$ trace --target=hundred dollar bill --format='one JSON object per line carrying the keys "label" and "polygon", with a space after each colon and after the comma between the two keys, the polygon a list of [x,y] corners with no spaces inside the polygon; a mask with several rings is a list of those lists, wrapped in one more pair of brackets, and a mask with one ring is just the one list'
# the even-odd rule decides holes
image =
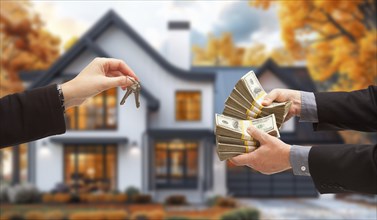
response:
{"label": "hundred dollar bill", "polygon": [[256,147],[250,146],[246,146],[227,144],[219,143],[216,150],[220,160],[222,161],[233,157],[241,154],[248,153],[255,151],[258,148]]}
{"label": "hundred dollar bill", "polygon": [[249,135],[247,131],[246,131],[249,126],[254,125],[258,129],[262,130],[265,132],[277,137],[281,137],[280,136],[276,123],[275,116],[272,114],[265,117],[252,120],[241,120],[219,114],[216,114],[215,117],[216,126],[215,127],[215,134],[218,135],[231,137],[240,139],[245,140],[253,140],[253,138]]}
{"label": "hundred dollar bill", "polygon": [[229,144],[233,144],[245,146],[259,146],[259,142],[255,140],[244,140],[230,137],[218,135],[216,135],[216,146],[219,143]]}

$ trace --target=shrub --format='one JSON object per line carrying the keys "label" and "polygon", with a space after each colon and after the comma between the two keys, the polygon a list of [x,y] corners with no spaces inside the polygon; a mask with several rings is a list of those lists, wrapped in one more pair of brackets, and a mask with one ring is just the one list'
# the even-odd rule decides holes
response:
{"label": "shrub", "polygon": [[37,188],[31,184],[27,183],[25,184],[21,184],[11,187],[8,188],[7,193],[8,198],[11,203],[18,203],[16,204],[24,203],[28,203],[37,202],[39,199],[39,192]]}
{"label": "shrub", "polygon": [[0,213],[0,219],[3,220],[24,220],[23,216],[19,214],[12,212],[7,212],[3,213]]}
{"label": "shrub", "polygon": [[164,219],[166,220],[190,220],[190,218],[181,216],[171,216],[173,217],[168,217]]}
{"label": "shrub", "polygon": [[65,220],[65,215],[62,211],[56,210],[52,210],[54,211],[48,211],[45,215],[45,219],[48,220]]}
{"label": "shrub", "polygon": [[232,198],[228,197],[222,197],[218,198],[215,204],[216,206],[230,208],[235,208],[237,204],[236,200]]}
{"label": "shrub", "polygon": [[187,204],[186,197],[183,195],[172,195],[168,197],[167,197],[165,201],[165,204],[170,205],[183,205]]}
{"label": "shrub", "polygon": [[57,183],[53,189],[50,191],[53,193],[69,193],[70,191],[70,189],[66,184],[62,183]]}
{"label": "shrub", "polygon": [[114,202],[123,203],[125,203],[127,200],[127,195],[125,194],[118,194],[114,195]]}
{"label": "shrub", "polygon": [[49,203],[54,202],[54,195],[50,193],[45,193],[41,196],[43,197],[41,198],[43,203]]}
{"label": "shrub", "polygon": [[239,209],[232,211],[226,213],[219,218],[222,220],[245,220],[243,219],[252,220],[259,220],[260,214],[258,210],[251,208],[242,208],[240,209]]}
{"label": "shrub", "polygon": [[131,215],[131,220],[150,220],[147,213],[143,211],[138,211],[140,212],[136,212]]}
{"label": "shrub", "polygon": [[140,192],[138,188],[132,186],[128,187],[125,191],[125,193],[130,200],[134,199],[132,198],[140,194]]}
{"label": "shrub", "polygon": [[81,193],[78,195],[80,202],[88,202],[88,196],[89,198],[90,194],[85,193]]}
{"label": "shrub", "polygon": [[56,203],[68,203],[71,199],[71,195],[67,193],[55,193],[57,194],[53,195],[54,199],[52,200]]}
{"label": "shrub", "polygon": [[81,202],[80,197],[77,193],[72,193],[71,195],[70,193],[70,198],[69,203],[80,203]]}
{"label": "shrub", "polygon": [[147,194],[138,194],[140,195],[136,195],[131,198],[133,198],[132,200],[134,203],[143,204],[151,203],[152,201],[151,196]]}
{"label": "shrub", "polygon": [[212,207],[216,205],[217,204],[217,200],[223,197],[219,195],[217,195],[209,198],[208,198],[206,202],[207,206]]}
{"label": "shrub", "polygon": [[107,211],[105,214],[105,218],[103,219],[110,220],[124,220],[128,219],[128,213],[126,211],[120,210],[116,211],[117,210],[113,211]]}
{"label": "shrub", "polygon": [[24,217],[25,220],[44,220],[45,218],[45,216],[43,212],[39,211],[30,211],[26,213]]}

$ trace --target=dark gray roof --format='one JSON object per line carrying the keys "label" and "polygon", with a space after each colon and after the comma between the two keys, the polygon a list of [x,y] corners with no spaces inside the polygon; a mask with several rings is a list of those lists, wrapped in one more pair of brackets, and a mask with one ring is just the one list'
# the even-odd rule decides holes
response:
{"label": "dark gray roof", "polygon": [[109,10],[106,14],[81,37],[79,41],[75,44],[53,64],[51,68],[42,75],[32,84],[31,88],[33,88],[45,85],[60,74],[62,69],[68,65],[72,61],[82,52],[86,49],[92,50],[94,52],[99,56],[106,57],[110,57],[98,46],[94,42],[106,29],[112,25],[115,25],[132,39],[143,49],[160,65],[164,68],[172,75],[188,80],[209,81],[207,80],[213,81],[215,78],[213,74],[206,72],[199,74],[193,74],[192,72],[184,70],[174,66],[168,62],[157,52],[139,35],[123,20],[112,10]]}
{"label": "dark gray roof", "polygon": [[226,99],[229,95],[237,82],[242,76],[252,69],[259,78],[266,70],[270,70],[272,74],[273,74],[283,82],[291,89],[314,92],[317,90],[308,72],[306,67],[290,67],[278,66],[272,59],[268,59],[262,66],[258,67],[194,67],[192,70],[195,72],[214,72],[216,75],[215,90],[216,88],[215,101],[215,113],[221,113],[224,107],[224,103]]}
{"label": "dark gray roof", "polygon": [[213,130],[205,129],[151,129],[146,132],[152,137],[161,139],[180,138],[194,139],[203,138],[214,138],[214,134]]}
{"label": "dark gray roof", "polygon": [[87,143],[94,144],[113,144],[120,143],[127,144],[129,140],[125,137],[104,137],[98,136],[94,137],[92,136],[88,137],[84,136],[76,137],[56,136],[52,137],[51,136],[51,141],[54,142],[68,144],[89,144]]}

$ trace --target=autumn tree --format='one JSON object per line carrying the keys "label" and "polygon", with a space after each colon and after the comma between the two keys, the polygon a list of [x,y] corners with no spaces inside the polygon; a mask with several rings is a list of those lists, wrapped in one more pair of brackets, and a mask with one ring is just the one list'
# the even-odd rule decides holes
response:
{"label": "autumn tree", "polygon": [[265,45],[257,43],[252,44],[248,47],[238,47],[234,44],[231,33],[225,32],[218,39],[211,34],[209,35],[207,43],[205,47],[194,46],[193,49],[194,58],[193,61],[193,65],[200,66],[257,66],[262,65],[270,57],[280,65],[292,65],[294,61],[293,57],[283,48],[275,48],[271,50],[268,50]]}
{"label": "autumn tree", "polygon": [[1,44],[0,71],[0,97],[10,93],[17,92],[23,90],[23,87],[18,75],[20,71],[29,70],[35,70],[46,69],[50,66],[52,62],[56,60],[60,53],[59,48],[61,40],[44,29],[43,24],[40,18],[32,9],[31,3],[27,1],[8,1],[0,0],[0,40]]}
{"label": "autumn tree", "polygon": [[326,90],[351,90],[364,88],[371,84],[377,84],[377,48],[376,13],[377,1],[373,0],[350,0],[328,1],[324,0],[310,1],[286,1],[257,0],[251,1],[251,5],[267,9],[273,4],[277,4],[281,30],[283,40],[288,51],[298,60],[302,59],[306,61],[310,72],[313,79],[319,82],[332,82]]}

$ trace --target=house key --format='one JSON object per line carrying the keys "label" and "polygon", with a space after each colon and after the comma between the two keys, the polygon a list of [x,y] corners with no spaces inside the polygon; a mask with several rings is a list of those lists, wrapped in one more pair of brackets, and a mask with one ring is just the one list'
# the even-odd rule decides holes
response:
{"label": "house key", "polygon": [[127,89],[127,90],[120,103],[120,105],[123,105],[128,97],[131,93],[134,93],[135,99],[135,103],[137,108],[139,108],[140,105],[139,98],[141,87],[140,83],[132,78],[128,78],[133,82],[133,85],[129,86]]}

